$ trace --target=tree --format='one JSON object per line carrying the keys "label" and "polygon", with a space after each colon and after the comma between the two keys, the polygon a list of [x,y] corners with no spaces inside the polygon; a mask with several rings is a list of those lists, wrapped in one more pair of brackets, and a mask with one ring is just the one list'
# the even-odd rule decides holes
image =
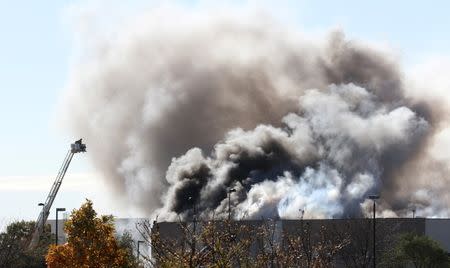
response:
{"label": "tree", "polygon": [[160,229],[160,223],[154,222],[151,226],[148,221],[144,221],[137,228],[152,246],[152,258],[146,260],[152,265],[158,267],[249,267],[306,267],[315,268],[332,266],[339,251],[348,243],[348,239],[336,241],[328,230],[323,226],[315,233],[311,232],[309,225],[301,226],[300,234],[282,234],[273,220],[249,221],[212,220],[206,221],[181,222],[177,225],[173,225],[167,229]]}
{"label": "tree", "polygon": [[392,251],[384,256],[383,267],[408,267],[412,263],[417,268],[437,268],[450,267],[450,262],[446,252],[437,242],[429,238],[430,237],[414,234],[403,234],[400,238],[395,247]]}
{"label": "tree", "polygon": [[46,259],[49,268],[64,267],[87,267],[91,268],[128,267],[128,262],[127,251],[120,247],[114,235],[113,216],[102,216],[98,217],[94,209],[91,201],[87,200],[78,210],[74,210],[65,225],[65,229],[68,238],[66,244],[57,246],[52,245],[49,250]]}
{"label": "tree", "polygon": [[52,237],[50,233],[50,225],[45,226],[44,231],[40,238],[39,244],[34,249],[28,249],[28,245],[36,223],[32,221],[17,221],[8,225],[5,232],[0,233],[0,268],[15,267],[19,268],[24,267],[31,268],[46,267],[45,262],[45,255],[52,240]]}

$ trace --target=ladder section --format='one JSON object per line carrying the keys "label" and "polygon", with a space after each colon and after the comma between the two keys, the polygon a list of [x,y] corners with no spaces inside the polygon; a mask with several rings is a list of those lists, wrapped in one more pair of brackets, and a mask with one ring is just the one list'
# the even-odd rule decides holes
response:
{"label": "ladder section", "polygon": [[52,186],[41,211],[35,224],[35,228],[29,247],[34,248],[39,243],[39,238],[42,234],[44,229],[45,224],[49,215],[52,205],[56,197],[65,175],[75,153],[86,152],[86,145],[82,143],[82,139],[81,139],[72,144],[65,157],[62,165],[59,170],[55,180]]}
{"label": "ladder section", "polygon": [[[61,185],[63,179],[66,173],[74,154],[69,150],[64,161],[62,166],[61,167],[55,180],[49,193],[44,204],[43,211],[48,213],[55,199]],[[48,217],[44,217],[44,223]]]}

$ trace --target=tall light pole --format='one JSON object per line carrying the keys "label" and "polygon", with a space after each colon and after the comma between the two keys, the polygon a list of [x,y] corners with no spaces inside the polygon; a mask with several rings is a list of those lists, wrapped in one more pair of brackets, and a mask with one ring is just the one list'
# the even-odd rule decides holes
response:
{"label": "tall light pole", "polygon": [[192,203],[193,207],[193,220],[195,223],[196,219],[196,209],[195,202],[193,202],[193,200],[192,196],[189,196],[188,199],[189,202]]}
{"label": "tall light pole", "polygon": [[232,188],[230,189],[228,189],[228,221],[231,221],[231,194],[232,192],[236,192],[236,189]]}
{"label": "tall light pole", "polygon": [[[191,245],[191,253],[189,259],[189,267],[192,267],[193,260],[194,254],[195,256],[196,242],[195,236],[196,234],[196,211],[195,202],[192,196],[189,196],[188,199],[193,205],[193,214],[194,212],[193,221],[193,234],[194,234]],[[138,241],[138,245],[139,247],[139,243]]]}
{"label": "tall light pole", "polygon": [[373,267],[375,268],[376,266],[376,227],[375,223],[376,219],[376,200],[380,198],[380,196],[376,194],[373,194],[368,196],[369,199],[373,200]]}
{"label": "tall light pole", "polygon": [[412,211],[412,218],[414,219],[415,218],[416,208],[413,208]]}
{"label": "tall light pole", "polygon": [[139,262],[140,258],[140,245],[141,243],[145,243],[145,241],[139,240],[137,242],[137,258]]}
{"label": "tall light pole", "polygon": [[56,218],[55,227],[56,241],[56,245],[58,245],[58,212],[62,212],[67,210],[64,208],[56,208]]}

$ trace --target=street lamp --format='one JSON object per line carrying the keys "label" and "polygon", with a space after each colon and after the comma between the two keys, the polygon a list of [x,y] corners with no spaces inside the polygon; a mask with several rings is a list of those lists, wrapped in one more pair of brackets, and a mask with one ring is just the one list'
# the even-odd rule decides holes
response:
{"label": "street lamp", "polygon": [[413,208],[412,211],[412,218],[414,219],[415,218],[416,208]]}
{"label": "street lamp", "polygon": [[139,240],[137,242],[137,257],[139,262],[140,256],[140,245],[141,243],[145,243],[145,241]]}
{"label": "street lamp", "polygon": [[63,212],[67,210],[64,208],[56,208],[56,218],[55,227],[56,241],[56,245],[58,245],[58,212]]}
{"label": "street lamp", "polygon": [[373,267],[375,268],[376,266],[376,227],[375,223],[376,217],[376,200],[380,198],[380,196],[376,194],[373,194],[368,196],[369,199],[373,200]]}
{"label": "street lamp", "polygon": [[232,192],[236,192],[236,189],[232,188],[230,189],[228,189],[228,221],[232,220],[231,219],[231,194]]}

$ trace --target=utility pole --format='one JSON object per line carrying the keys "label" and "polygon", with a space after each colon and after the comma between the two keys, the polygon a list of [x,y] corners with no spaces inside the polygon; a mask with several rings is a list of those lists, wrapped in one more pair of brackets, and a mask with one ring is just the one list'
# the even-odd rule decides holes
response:
{"label": "utility pole", "polygon": [[374,195],[369,195],[369,199],[373,200],[373,267],[376,268],[376,200],[380,198],[380,196],[378,195],[372,194]]}
{"label": "utility pole", "polygon": [[228,221],[231,221],[231,194],[232,192],[236,192],[237,191],[233,188],[232,188],[228,190]]}

